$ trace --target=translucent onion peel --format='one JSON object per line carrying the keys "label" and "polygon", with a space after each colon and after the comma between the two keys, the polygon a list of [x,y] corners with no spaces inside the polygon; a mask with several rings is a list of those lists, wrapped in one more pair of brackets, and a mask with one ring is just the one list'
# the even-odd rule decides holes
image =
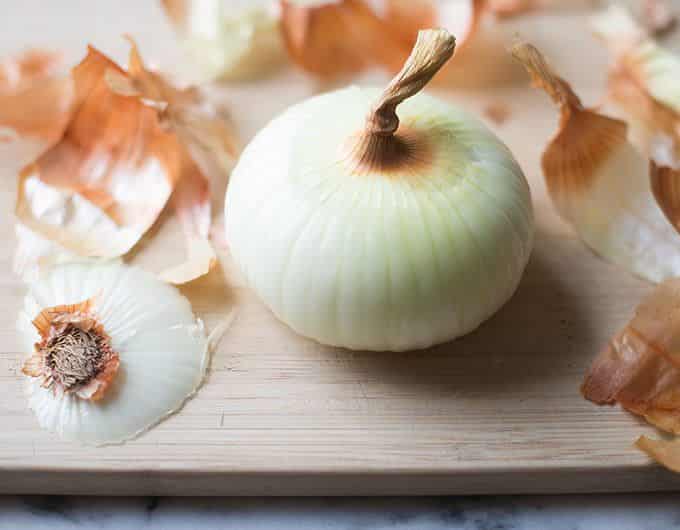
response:
{"label": "translucent onion peel", "polygon": [[28,399],[40,425],[66,439],[97,445],[122,442],[140,434],[180,408],[188,397],[193,395],[203,380],[209,359],[208,344],[201,322],[195,319],[188,301],[173,288],[140,269],[113,262],[103,264],[71,264],[55,267],[32,285],[19,315],[17,326],[25,348],[32,352],[24,366]]}
{"label": "translucent onion peel", "polygon": [[560,215],[571,225],[586,244],[604,258],[652,281],[658,281],[680,274],[680,236],[664,216],[655,199],[650,182],[650,164],[647,158],[640,154],[627,139],[627,125],[622,121],[608,117],[593,109],[585,108],[567,82],[555,74],[537,49],[525,42],[513,46],[513,55],[527,68],[535,85],[547,92],[560,109],[560,121],[557,133],[550,141],[542,156],[542,166],[549,193]]}
{"label": "translucent onion peel", "polygon": [[383,19],[387,21],[395,34],[399,35],[403,43],[410,49],[417,38],[417,34],[420,29],[436,26],[438,17],[438,8],[436,0],[384,0],[383,13]]}
{"label": "translucent onion peel", "polygon": [[650,163],[650,175],[652,191],[661,209],[666,217],[675,229],[680,232],[680,170],[667,166],[659,165],[653,159]]}
{"label": "translucent onion peel", "polygon": [[278,25],[278,20],[274,9],[259,5],[237,8],[232,7],[226,8],[227,2],[220,0],[163,0],[162,4],[192,61],[192,65],[198,67],[198,72],[204,80],[223,79],[243,80],[259,77],[270,72],[282,63],[285,57],[284,48]]}
{"label": "translucent onion peel", "polygon": [[171,197],[185,236],[188,257],[184,263],[161,272],[161,278],[173,283],[183,283],[206,273],[217,260],[208,239],[211,221],[210,185],[205,173],[210,170],[222,179],[231,166],[238,148],[225,111],[210,104],[198,89],[177,89],[158,74],[146,68],[133,41],[128,72],[124,71],[101,53],[91,47],[86,58],[73,70],[72,81],[75,88],[75,104],[66,129],[59,140],[21,172],[16,212],[23,229],[17,233],[26,239],[20,242],[15,266],[23,276],[35,275],[36,265],[64,261],[70,256],[111,258],[121,256],[130,251],[155,222]]}
{"label": "translucent onion peel", "polygon": [[[484,15],[490,13],[503,18],[514,16],[527,12],[557,6],[574,5],[574,0],[371,0],[281,0],[281,21],[284,38],[291,58],[304,69],[319,76],[328,77],[352,74],[370,65],[379,65],[396,72],[408,55],[415,40],[418,29],[440,25],[457,36],[457,53],[462,57],[451,65],[445,67],[439,78],[458,84],[464,82],[472,86],[476,82],[469,77],[482,78],[480,82],[503,79],[509,72],[486,72],[481,67],[471,70],[469,66],[475,66],[475,59],[485,64],[488,70],[497,70],[500,62],[502,58],[497,43],[475,42]],[[579,5],[590,4],[592,0],[580,0]],[[467,70],[467,78],[461,73]]]}
{"label": "translucent onion peel", "polygon": [[76,107],[61,138],[34,162],[23,169],[20,175],[16,212],[17,218],[27,227],[81,256],[110,258],[125,255],[153,223],[165,205],[179,176],[180,165],[174,150],[176,140],[159,126],[155,110],[148,108],[139,99],[116,95],[104,80],[107,69],[124,72],[101,53],[90,47],[87,57],[72,71],[76,97]]}
{"label": "translucent onion peel", "polygon": [[131,46],[128,77],[110,70],[107,80],[110,87],[117,93],[139,97],[146,104],[158,109],[162,125],[174,133],[179,141],[175,149],[181,158],[181,176],[173,195],[173,203],[185,236],[188,259],[180,265],[161,272],[159,277],[171,283],[183,283],[207,273],[217,260],[209,238],[211,223],[211,204],[210,183],[206,175],[216,168],[221,175],[231,170],[239,149],[228,114],[224,109],[209,103],[198,88],[179,90],[157,73],[146,68],[135,44],[131,39]]}
{"label": "translucent onion peel", "polygon": [[37,281],[43,271],[55,265],[83,260],[83,258],[29,229],[18,221],[15,225],[15,231],[17,243],[13,261],[13,271],[27,283],[31,283]]}
{"label": "translucent onion peel", "polygon": [[[605,349],[595,360],[584,380],[581,390],[585,398],[599,405],[619,403],[626,410],[643,417],[654,426],[671,433],[680,434],[680,320],[680,279],[670,279],[659,285],[636,309],[634,317],[623,330],[616,334]],[[680,443],[657,441],[642,437],[636,445],[671,469],[680,471]]]}
{"label": "translucent onion peel", "polygon": [[[500,77],[498,73],[470,69],[475,57],[483,62],[497,62],[501,56],[498,52],[499,47],[485,42],[469,47],[478,31],[485,14],[493,10],[493,4],[485,0],[446,1],[426,0],[331,0],[312,2],[297,0],[282,0],[282,29],[289,53],[295,62],[308,71],[323,77],[353,74],[369,66],[378,65],[396,73],[407,58],[415,41],[418,29],[440,25],[457,36],[457,54],[462,56],[453,64],[445,65],[438,78],[458,84],[462,82],[472,85],[477,77],[488,79]],[[498,65],[487,65],[487,69],[496,70]],[[460,72],[467,68],[467,79]]]}
{"label": "translucent onion peel", "polygon": [[435,81],[444,86],[452,86],[471,89],[496,87],[521,79],[522,69],[505,54],[506,42],[510,37],[503,24],[499,24],[493,15],[496,11],[496,4],[488,0],[469,0],[465,1],[438,1],[437,22],[457,36],[456,59],[444,67]]}
{"label": "translucent onion peel", "polygon": [[225,230],[231,253],[250,285],[279,318],[298,333],[323,343],[355,349],[396,351],[427,347],[469,333],[502,306],[516,289],[532,248],[533,220],[529,190],[522,172],[509,151],[481,122],[452,105],[420,92],[452,55],[455,41],[446,30],[421,31],[411,54],[401,70],[384,90],[352,86],[317,96],[288,109],[259,132],[243,152],[232,174],[226,195]]}
{"label": "translucent onion peel", "polygon": [[680,472],[680,442],[673,440],[666,440],[652,439],[642,435],[636,442],[636,447],[647,454],[651,458],[668,469],[675,472]]}
{"label": "translucent onion peel", "polygon": [[281,0],[281,26],[285,44],[292,60],[305,70],[322,77],[329,77],[353,74],[373,64],[380,64],[395,72],[408,54],[409,44],[405,43],[409,30],[400,26],[392,28],[363,0],[347,0],[319,2],[310,5],[289,0]]}
{"label": "translucent onion peel", "polygon": [[609,74],[608,89],[608,99],[622,109],[631,121],[633,140],[650,156],[654,156],[654,147],[661,133],[674,140],[676,158],[680,153],[680,58],[657,44],[622,6],[613,6],[592,19],[592,26],[595,34],[603,40],[614,56],[614,62]]}
{"label": "translucent onion peel", "polygon": [[[479,27],[484,14],[490,13],[503,18],[541,9],[574,4],[563,0],[353,0],[278,0],[280,22],[276,18],[273,10],[260,6],[224,11],[222,0],[164,0],[163,4],[169,18],[195,59],[209,77],[246,78],[268,71],[281,60],[281,39],[293,61],[308,72],[326,78],[351,75],[369,66],[379,65],[395,73],[401,67],[415,41],[417,31],[424,27],[442,26],[458,36],[458,54],[465,51]],[[474,56],[481,57],[481,62],[500,61],[497,44],[482,43],[463,55],[470,55],[469,65],[474,65]],[[480,67],[471,77],[483,77],[485,81],[500,80],[509,73],[486,72]],[[463,74],[449,73],[440,77],[456,83],[465,81]],[[589,4],[591,0],[581,0],[578,5]],[[488,70],[497,70],[500,65],[494,64]],[[455,73],[464,68],[454,68]]]}
{"label": "translucent onion peel", "polygon": [[[73,85],[70,77],[57,75],[62,60],[58,53],[40,50],[31,50],[16,57],[12,57],[0,62],[0,141],[12,139],[17,135],[34,137],[49,141],[56,139],[62,132],[68,120],[73,100]],[[13,133],[2,131],[3,128]]]}

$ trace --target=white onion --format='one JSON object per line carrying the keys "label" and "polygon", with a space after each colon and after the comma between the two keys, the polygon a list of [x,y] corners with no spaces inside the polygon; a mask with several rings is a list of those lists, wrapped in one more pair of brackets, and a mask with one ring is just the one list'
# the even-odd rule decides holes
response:
{"label": "white onion", "polygon": [[[297,332],[323,343],[355,349],[396,351],[430,346],[466,334],[494,313],[513,295],[531,252],[533,227],[530,193],[521,170],[507,148],[481,122],[456,107],[428,95],[418,94],[399,105],[400,128],[396,133],[422,140],[427,146],[424,162],[412,159],[400,164],[358,169],[352,146],[361,133],[374,102],[380,98],[380,90],[351,87],[312,98],[291,108],[272,121],[249,143],[232,175],[226,199],[226,230],[231,252],[252,287],[277,316]],[[426,39],[441,31],[421,33],[419,41]]]}

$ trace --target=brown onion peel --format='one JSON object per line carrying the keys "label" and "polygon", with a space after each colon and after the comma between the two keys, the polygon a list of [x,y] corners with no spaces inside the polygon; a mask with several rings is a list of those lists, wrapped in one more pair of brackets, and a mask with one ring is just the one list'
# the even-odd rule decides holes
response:
{"label": "brown onion peel", "polygon": [[[5,128],[20,136],[27,136],[52,142],[60,136],[66,124],[72,108],[74,93],[71,77],[60,75],[61,54],[46,50],[33,49],[0,62],[0,129]],[[0,140],[15,138],[10,134],[0,134]]]}
{"label": "brown onion peel", "polygon": [[[638,24],[626,10],[620,8],[611,8],[593,19],[593,28],[597,36],[603,40],[615,56],[608,77],[608,98],[625,112],[632,122],[632,135],[642,151],[650,158],[650,175],[652,192],[664,214],[676,229],[680,229],[678,222],[678,191],[675,183],[678,175],[676,167],[680,158],[680,115],[678,107],[671,104],[671,99],[660,98],[658,91],[659,84],[672,82],[668,77],[672,72],[667,63],[670,58],[670,53],[660,48]],[[653,62],[655,57],[666,58],[662,63],[669,71],[663,71]]]}
{"label": "brown onion peel", "polygon": [[161,3],[170,21],[177,31],[182,32],[185,30],[189,9],[188,2],[191,0],[161,0]]}
{"label": "brown onion peel", "polygon": [[651,458],[666,468],[680,474],[680,443],[676,440],[666,440],[652,439],[646,436],[641,436],[635,443],[636,447],[645,453]]}
{"label": "brown onion peel", "polygon": [[[420,29],[435,26],[440,23],[436,2],[429,0],[383,0],[381,14],[367,0],[342,0],[311,5],[299,5],[293,0],[281,0],[281,32],[290,58],[303,69],[322,78],[330,78],[354,74],[370,66],[381,66],[392,72],[398,71],[408,56]],[[477,7],[482,6],[483,0],[473,0],[475,10],[469,26],[477,26]]]}
{"label": "brown onion peel", "polygon": [[542,156],[542,167],[549,193],[562,217],[571,222],[578,214],[578,203],[580,196],[592,186],[598,168],[621,147],[627,142],[627,125],[622,121],[607,117],[593,109],[585,108],[580,99],[566,81],[554,72],[541,53],[531,43],[517,42],[512,48],[512,54],[527,70],[530,75],[533,86],[544,90],[558,106],[560,113],[560,122],[555,136],[551,139]]}
{"label": "brown onion peel", "polygon": [[670,223],[680,232],[680,171],[676,168],[666,165],[662,165],[654,160],[650,160],[650,178],[652,191],[656,199],[659,206]]}
{"label": "brown onion peel", "polygon": [[[596,36],[603,41],[613,55],[613,62],[608,75],[607,98],[624,111],[632,123],[635,140],[649,156],[653,156],[653,148],[659,134],[666,135],[675,142],[676,157],[680,153],[679,142],[680,121],[679,108],[668,95],[669,91],[664,88],[659,92],[659,87],[674,81],[669,77],[675,73],[668,66],[672,54],[662,48],[653,41],[645,28],[641,27],[628,11],[620,6],[613,6],[592,19],[591,26]],[[662,58],[662,64],[654,63]]]}
{"label": "brown onion peel", "polygon": [[320,5],[302,6],[288,0],[281,0],[281,31],[289,56],[298,66],[311,73],[324,78],[351,75],[375,63],[384,64],[395,71],[407,53],[399,35],[394,34],[368,4],[362,0],[343,0]]}
{"label": "brown onion peel", "polygon": [[[615,335],[604,350],[597,356],[587,374],[581,387],[581,392],[585,398],[599,405],[618,403],[627,411],[643,417],[647,422],[664,431],[674,434],[680,434],[680,344],[680,279],[675,278],[662,283],[636,308],[634,317],[622,330]],[[636,445],[660,463],[676,471],[680,471],[680,443],[654,440],[642,436]]]}
{"label": "brown onion peel", "polygon": [[92,310],[93,298],[82,302],[43,309],[32,322],[42,340],[35,344],[35,350],[22,366],[22,374],[43,379],[40,385],[57,393],[70,393],[80,398],[95,401],[102,399],[117,374],[120,364],[119,355],[111,348],[110,338]]}
{"label": "brown onion peel", "polygon": [[[167,281],[182,283],[204,274],[216,263],[216,257],[208,240],[211,219],[210,186],[204,170],[205,165],[221,179],[229,169],[239,148],[224,109],[210,105],[198,89],[178,89],[157,73],[146,68],[134,42],[131,38],[130,66],[127,72],[91,46],[86,58],[73,70],[74,103],[65,128],[59,139],[32,163],[23,169],[20,176],[16,213],[20,222],[33,232],[80,256],[110,258],[124,255],[133,247],[155,222],[171,197],[187,242],[188,261],[160,273]],[[72,211],[70,215],[54,215],[60,211]],[[49,262],[49,255],[39,259]]]}
{"label": "brown onion peel", "polygon": [[134,40],[128,37],[131,45],[128,79],[117,75],[109,75],[108,82],[118,93],[137,96],[148,105],[158,109],[159,118],[164,127],[173,132],[178,140],[175,148],[181,167],[181,176],[173,193],[172,202],[184,234],[188,259],[183,263],[160,272],[160,277],[171,283],[185,283],[208,272],[218,260],[209,240],[211,221],[211,204],[210,183],[206,175],[216,167],[221,175],[230,170],[239,150],[238,144],[229,118],[224,109],[208,103],[200,90],[194,87],[181,90],[166,81],[164,77],[145,66]]}
{"label": "brown onion peel", "polygon": [[[87,56],[73,71],[75,98],[74,110],[60,139],[35,161],[24,168],[20,175],[16,211],[17,218],[30,229],[82,256],[115,257],[126,253],[153,223],[163,208],[177,179],[174,155],[169,151],[173,141],[159,126],[154,112],[136,99],[117,95],[110,90],[104,79],[105,71],[112,69],[123,72],[118,66],[91,46]],[[117,239],[101,240],[102,234],[88,233],[88,226],[78,225],[77,212],[87,209],[86,202],[100,209],[120,230],[112,226],[109,236]],[[51,193],[60,193],[60,201],[46,210],[45,202]],[[49,210],[56,207],[73,210],[71,216],[54,216]],[[149,171],[149,166],[158,164],[158,171]],[[129,189],[130,193],[120,193],[124,189]]]}
{"label": "brown onion peel", "polygon": [[[650,156],[636,147],[628,138],[630,128],[626,122],[605,115],[597,108],[586,108],[565,79],[555,73],[537,49],[528,43],[517,43],[512,50],[513,54],[527,69],[535,85],[543,89],[559,107],[560,118],[556,133],[548,142],[542,156],[541,163],[548,192],[560,216],[571,225],[576,233],[587,246],[603,258],[637,275],[654,282],[680,275],[680,236],[659,207],[653,188],[654,173],[650,184]],[[665,155],[662,167],[673,161],[671,155]],[[660,193],[668,193],[667,186]]]}

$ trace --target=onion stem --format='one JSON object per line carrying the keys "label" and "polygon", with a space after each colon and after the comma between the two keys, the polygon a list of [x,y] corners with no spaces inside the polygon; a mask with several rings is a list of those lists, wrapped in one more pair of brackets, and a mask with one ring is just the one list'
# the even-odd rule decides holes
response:
{"label": "onion stem", "polygon": [[409,160],[420,142],[411,134],[396,134],[399,127],[399,119],[395,109],[401,102],[421,91],[441,68],[452,57],[455,47],[455,38],[445,29],[420,30],[415,44],[401,71],[393,78],[376,103],[366,120],[366,126],[355,148],[355,155],[360,168],[393,168]]}

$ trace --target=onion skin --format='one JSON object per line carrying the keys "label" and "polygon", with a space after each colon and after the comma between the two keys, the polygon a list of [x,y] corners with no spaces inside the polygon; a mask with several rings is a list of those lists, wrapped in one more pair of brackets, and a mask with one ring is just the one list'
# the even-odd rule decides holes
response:
{"label": "onion skin", "polygon": [[312,98],[287,110],[268,125],[247,146],[233,172],[226,198],[226,235],[234,259],[259,297],[278,317],[297,332],[324,344],[362,350],[395,351],[425,348],[469,333],[497,311],[514,293],[530,255],[533,237],[533,217],[529,187],[512,154],[481,122],[453,106],[421,93],[400,104],[398,131],[427,147],[413,155],[414,160],[395,167],[358,167],[347,144],[360,134],[379,90],[351,87]]}

